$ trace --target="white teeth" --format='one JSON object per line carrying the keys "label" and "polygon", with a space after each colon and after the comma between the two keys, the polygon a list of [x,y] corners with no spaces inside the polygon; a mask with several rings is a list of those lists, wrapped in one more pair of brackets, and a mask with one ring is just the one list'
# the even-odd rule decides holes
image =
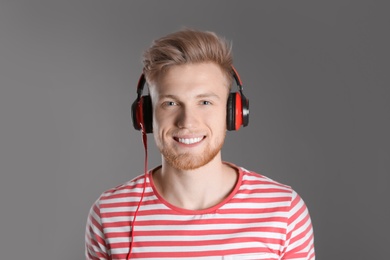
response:
{"label": "white teeth", "polygon": [[197,137],[199,138],[188,138],[190,139],[180,138],[178,139],[180,143],[189,144],[191,144],[199,142],[204,138],[200,137]]}

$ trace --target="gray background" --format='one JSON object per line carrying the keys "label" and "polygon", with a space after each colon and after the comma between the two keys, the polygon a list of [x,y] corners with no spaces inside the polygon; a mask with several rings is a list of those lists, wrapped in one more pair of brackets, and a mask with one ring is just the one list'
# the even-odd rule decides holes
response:
{"label": "gray background", "polygon": [[[233,41],[235,64],[244,82],[246,95],[251,101],[250,126],[228,134],[223,153],[225,159],[290,185],[303,197],[309,207],[314,227],[317,259],[385,259],[390,242],[389,235],[390,205],[389,200],[390,146],[389,101],[389,10],[383,1],[196,1],[1,1],[0,6],[0,204],[0,259],[84,259],[84,228],[89,208],[100,193],[142,173],[144,156],[140,133],[132,129],[130,107],[135,97],[135,87],[142,69],[141,53],[156,38],[185,26],[214,31]],[[156,166],[161,159],[149,135],[150,158],[149,167]]]}

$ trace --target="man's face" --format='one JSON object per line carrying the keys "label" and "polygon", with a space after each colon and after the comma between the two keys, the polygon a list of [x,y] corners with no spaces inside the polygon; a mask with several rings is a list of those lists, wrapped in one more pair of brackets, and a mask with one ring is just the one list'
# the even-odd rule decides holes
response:
{"label": "man's face", "polygon": [[175,168],[182,170],[192,170],[205,165],[217,156],[220,156],[220,151],[224,141],[226,130],[226,105],[229,92],[226,78],[219,66],[213,63],[198,63],[196,64],[180,65],[171,67],[168,71],[158,78],[156,84],[150,87],[150,93],[153,105],[153,128],[156,144],[163,156],[163,160]]}

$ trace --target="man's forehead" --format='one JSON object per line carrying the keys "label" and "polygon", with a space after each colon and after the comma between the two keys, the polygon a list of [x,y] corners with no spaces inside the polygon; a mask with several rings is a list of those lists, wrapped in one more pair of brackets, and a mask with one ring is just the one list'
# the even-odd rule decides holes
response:
{"label": "man's forehead", "polygon": [[213,62],[201,62],[197,63],[190,63],[175,65],[170,66],[163,69],[158,73],[158,77],[156,77],[156,81],[159,82],[168,80],[171,78],[177,79],[176,78],[184,73],[188,73],[192,76],[203,76],[201,75],[209,76],[211,75],[215,77],[220,77],[222,81],[223,79],[228,85],[231,80],[230,77],[228,80],[226,75],[223,71],[219,65]]}

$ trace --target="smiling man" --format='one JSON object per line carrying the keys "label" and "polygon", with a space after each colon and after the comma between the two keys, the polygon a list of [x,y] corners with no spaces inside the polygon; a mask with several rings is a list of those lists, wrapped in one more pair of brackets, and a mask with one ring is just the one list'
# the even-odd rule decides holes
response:
{"label": "smiling man", "polygon": [[[240,78],[232,64],[231,48],[228,42],[214,33],[186,29],[170,34],[155,41],[144,55],[144,72],[137,88],[138,96],[133,105],[133,121],[135,128],[145,133],[153,133],[156,144],[162,154],[162,164],[140,176],[102,194],[92,207],[88,219],[86,231],[86,259],[315,259],[313,231],[309,214],[305,204],[298,194],[290,187],[272,180],[262,175],[223,161],[221,151],[227,130],[237,130],[248,123],[248,100],[243,96]],[[237,82],[240,92],[231,92],[232,82]],[[142,96],[142,91],[147,82],[149,95]]]}

